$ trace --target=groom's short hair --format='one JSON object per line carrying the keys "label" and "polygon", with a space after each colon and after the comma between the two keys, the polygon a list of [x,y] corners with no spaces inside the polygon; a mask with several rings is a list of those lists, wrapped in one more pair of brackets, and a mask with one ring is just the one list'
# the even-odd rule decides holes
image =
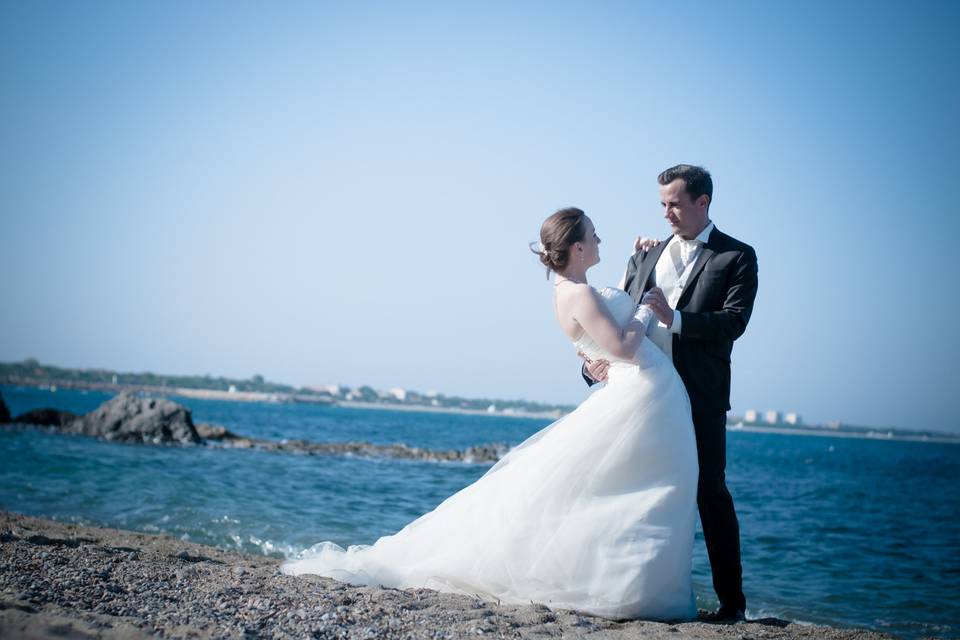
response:
{"label": "groom's short hair", "polygon": [[709,172],[702,167],[684,164],[680,164],[667,169],[658,176],[658,184],[667,185],[679,178],[685,180],[686,190],[692,201],[703,195],[708,195],[712,204],[713,183]]}

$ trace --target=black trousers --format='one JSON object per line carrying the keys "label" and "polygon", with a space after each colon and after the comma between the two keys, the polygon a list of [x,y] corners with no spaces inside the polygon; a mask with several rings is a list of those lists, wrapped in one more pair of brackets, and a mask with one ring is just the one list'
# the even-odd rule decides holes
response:
{"label": "black trousers", "polygon": [[742,569],[740,552],[739,527],[732,497],[725,484],[726,446],[726,412],[693,412],[699,464],[698,507],[713,578],[713,585],[721,606],[733,606],[745,611],[746,603],[742,588]]}

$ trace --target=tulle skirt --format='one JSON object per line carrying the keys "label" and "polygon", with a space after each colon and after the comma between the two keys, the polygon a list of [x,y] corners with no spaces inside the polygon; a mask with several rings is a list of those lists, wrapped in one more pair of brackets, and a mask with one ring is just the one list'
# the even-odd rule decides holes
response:
{"label": "tulle skirt", "polygon": [[613,362],[607,383],[572,412],[517,445],[481,477],[393,535],[383,536],[372,545],[353,545],[346,549],[330,542],[321,542],[280,567],[285,574],[316,574],[358,585],[429,588],[513,604],[542,603],[552,608],[571,609],[612,619],[686,619],[696,615],[691,576],[698,468],[695,439],[686,389],[666,357],[647,368]]}

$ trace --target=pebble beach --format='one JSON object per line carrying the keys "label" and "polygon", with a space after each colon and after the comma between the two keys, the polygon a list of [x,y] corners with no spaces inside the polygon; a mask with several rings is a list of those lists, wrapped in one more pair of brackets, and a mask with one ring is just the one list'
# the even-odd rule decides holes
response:
{"label": "pebble beach", "polygon": [[803,625],[773,618],[729,624],[714,624],[701,620],[674,624],[646,621],[612,621],[539,605],[509,606],[431,590],[355,587],[317,576],[287,576],[279,573],[280,559],[209,547],[161,535],[72,524],[0,511],[0,638],[58,639],[117,638],[406,638],[425,639],[479,637],[510,638],[680,639],[793,639],[810,638],[877,640],[893,636],[865,630]]}

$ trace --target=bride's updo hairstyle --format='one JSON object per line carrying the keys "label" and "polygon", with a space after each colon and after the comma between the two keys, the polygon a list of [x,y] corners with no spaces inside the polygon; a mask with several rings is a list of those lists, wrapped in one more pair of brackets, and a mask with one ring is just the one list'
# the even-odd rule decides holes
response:
{"label": "bride's updo hairstyle", "polygon": [[540,248],[530,247],[532,251],[538,255],[542,264],[546,266],[548,279],[551,271],[559,273],[568,265],[570,257],[570,249],[572,245],[583,240],[586,233],[585,213],[580,208],[571,207],[558,210],[543,222],[540,232]]}

